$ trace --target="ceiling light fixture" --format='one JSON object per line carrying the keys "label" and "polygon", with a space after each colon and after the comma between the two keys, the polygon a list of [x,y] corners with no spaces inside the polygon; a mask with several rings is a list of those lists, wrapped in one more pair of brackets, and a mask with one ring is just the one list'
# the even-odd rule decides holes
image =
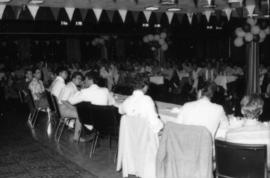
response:
{"label": "ceiling light fixture", "polygon": [[264,15],[265,18],[270,18],[270,17],[269,13],[268,15]]}
{"label": "ceiling light fixture", "polygon": [[213,9],[217,7],[216,5],[204,5],[203,8]]}
{"label": "ceiling light fixture", "polygon": [[7,3],[11,1],[12,0],[0,0],[0,3]]}
{"label": "ceiling light fixture", "polygon": [[172,12],[181,11],[181,9],[176,7],[171,7],[173,8],[169,8],[166,10]]}
{"label": "ceiling light fixture", "polygon": [[41,4],[45,1],[43,0],[30,0],[29,3],[30,4]]}
{"label": "ceiling light fixture", "polygon": [[178,0],[160,0],[160,4],[163,5],[173,5],[178,4]]}
{"label": "ceiling light fixture", "polygon": [[159,7],[155,6],[148,6],[150,7],[146,7],[145,10],[150,11],[154,11],[159,10]]}

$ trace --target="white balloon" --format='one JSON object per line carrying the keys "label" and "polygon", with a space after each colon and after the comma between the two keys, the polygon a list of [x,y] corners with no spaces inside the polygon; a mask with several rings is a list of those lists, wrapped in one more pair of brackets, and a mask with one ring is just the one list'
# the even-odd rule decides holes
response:
{"label": "white balloon", "polygon": [[160,38],[160,37],[157,33],[154,37],[154,40],[158,41]]}
{"label": "white balloon", "polygon": [[253,35],[250,33],[246,33],[244,38],[246,38],[244,39],[248,42],[251,42],[253,39]]}
{"label": "white balloon", "polygon": [[251,25],[252,26],[254,26],[257,22],[258,21],[252,18],[248,18],[247,21],[247,23]]}
{"label": "white balloon", "polygon": [[268,27],[264,30],[267,35],[270,34],[270,27]]}
{"label": "white balloon", "polygon": [[146,36],[143,37],[143,42],[147,43],[148,41],[148,37]]}
{"label": "white balloon", "polygon": [[263,37],[263,40],[266,36],[265,30],[264,32],[262,29],[262,32],[261,30],[259,34],[260,38],[261,40]]}
{"label": "white balloon", "polygon": [[256,25],[254,26],[252,26],[251,29],[251,33],[254,34],[259,34],[260,32],[260,27]]}
{"label": "white balloon", "polygon": [[159,42],[160,45],[162,46],[165,42],[165,40],[164,39],[160,39]]}
{"label": "white balloon", "polygon": [[244,44],[243,40],[244,39],[239,37],[234,40],[234,44],[236,47],[240,47]]}
{"label": "white balloon", "polygon": [[154,37],[152,34],[148,36],[149,41],[153,41]]}
{"label": "white balloon", "polygon": [[237,27],[239,28],[236,28],[235,32],[238,38],[239,37],[244,37],[245,35],[245,33],[241,27]]}
{"label": "white balloon", "polygon": [[259,43],[262,43],[263,42],[265,38],[260,38]]}
{"label": "white balloon", "polygon": [[165,39],[167,36],[168,35],[164,32],[163,31],[160,35],[161,38]]}
{"label": "white balloon", "polygon": [[168,45],[167,44],[163,44],[161,48],[162,50],[166,51],[168,49]]}

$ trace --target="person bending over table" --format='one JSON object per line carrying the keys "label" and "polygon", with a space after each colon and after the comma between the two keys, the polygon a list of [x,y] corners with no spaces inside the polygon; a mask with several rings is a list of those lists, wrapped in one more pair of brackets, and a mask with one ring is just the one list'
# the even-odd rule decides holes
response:
{"label": "person bending over table", "polygon": [[180,109],[178,117],[175,121],[176,123],[188,125],[193,125],[204,126],[209,130],[212,135],[213,138],[215,138],[215,135],[221,121],[223,120],[227,120],[227,117],[222,106],[211,102],[211,98],[212,98],[214,94],[216,89],[216,85],[210,82],[206,82],[205,86],[198,92],[198,99],[197,101],[189,102],[183,105]]}
{"label": "person bending over table", "polygon": [[[75,93],[75,94],[68,99],[69,103],[73,105],[77,104],[81,102],[91,102],[91,104],[96,105],[103,105],[103,106],[107,105],[111,105],[115,104],[115,100],[114,99],[111,95],[108,89],[103,87],[100,87],[98,82],[99,82],[100,77],[99,79],[98,73],[92,72],[87,72],[85,75],[85,84],[84,89]],[[76,119],[75,127],[74,140],[75,141],[79,140],[79,135],[81,128],[81,124],[79,120],[80,119]]]}

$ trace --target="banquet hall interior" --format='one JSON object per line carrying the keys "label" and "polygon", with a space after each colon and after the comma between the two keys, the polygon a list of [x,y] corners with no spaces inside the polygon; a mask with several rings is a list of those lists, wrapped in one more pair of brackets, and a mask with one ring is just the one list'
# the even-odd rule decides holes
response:
{"label": "banquet hall interior", "polygon": [[0,0],[0,177],[7,178],[69,177],[102,178],[138,177],[143,178],[210,178],[214,177],[249,178],[265,178],[270,176],[270,116],[270,0]]}

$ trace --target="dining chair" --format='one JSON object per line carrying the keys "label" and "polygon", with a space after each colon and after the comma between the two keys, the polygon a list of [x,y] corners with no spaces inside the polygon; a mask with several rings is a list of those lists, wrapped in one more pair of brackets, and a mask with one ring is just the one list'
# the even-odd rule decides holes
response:
{"label": "dining chair", "polygon": [[90,131],[94,134],[94,139],[92,143],[89,156],[91,158],[95,151],[97,142],[100,135],[109,137],[109,146],[111,149],[112,140],[114,137],[118,138],[119,122],[120,115],[118,113],[118,109],[113,106],[104,106],[94,105],[89,102],[82,102],[76,105],[76,106],[78,113],[79,119],[81,123],[84,127],[85,128],[89,130],[87,126],[91,125],[95,128],[94,129]]}
{"label": "dining chair", "polygon": [[53,97],[50,91],[46,89],[45,92],[49,107],[50,115],[49,121],[53,123],[54,125],[56,122],[56,118],[59,118],[57,113],[57,109],[53,102]]}
{"label": "dining chair", "polygon": [[29,97],[28,106],[30,111],[28,117],[28,123],[29,123],[31,128],[34,128],[36,124],[38,116],[40,112],[46,112],[48,116],[49,117],[50,117],[50,113],[49,108],[44,108],[36,106],[32,93],[30,89],[28,89],[27,92]]}
{"label": "dining chair", "polygon": [[51,94],[52,99],[52,103],[55,110],[55,115],[57,119],[58,117],[58,124],[56,129],[55,134],[54,136],[56,141],[59,142],[63,132],[65,128],[71,121],[76,119],[77,118],[67,117],[63,117],[61,114],[59,107],[57,98],[53,95]]}
{"label": "dining chair", "polygon": [[228,142],[220,140],[215,140],[216,162],[216,177],[219,178],[267,178],[267,146],[265,145],[241,144]]}

